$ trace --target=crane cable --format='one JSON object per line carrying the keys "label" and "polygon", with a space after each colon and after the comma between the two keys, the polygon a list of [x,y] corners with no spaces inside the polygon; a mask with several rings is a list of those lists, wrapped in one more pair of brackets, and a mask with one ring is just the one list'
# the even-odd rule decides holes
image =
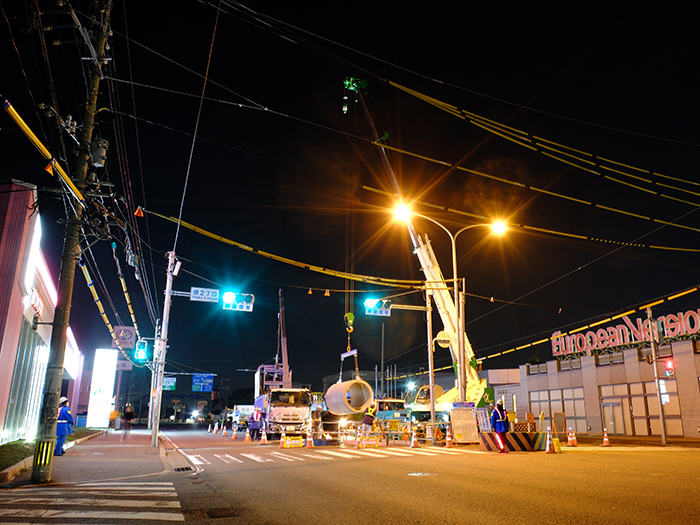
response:
{"label": "crane cable", "polygon": [[117,268],[117,274],[121,283],[123,291],[133,324],[138,340],[141,336],[132,306],[131,300],[128,291],[126,283],[121,269],[119,260],[116,253],[116,241],[111,243],[113,258]]}

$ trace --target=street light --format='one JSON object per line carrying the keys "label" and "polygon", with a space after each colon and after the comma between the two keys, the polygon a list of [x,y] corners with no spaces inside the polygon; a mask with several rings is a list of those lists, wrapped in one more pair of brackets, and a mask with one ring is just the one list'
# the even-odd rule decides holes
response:
{"label": "street light", "polygon": [[465,372],[466,374],[464,359],[464,317],[459,299],[456,245],[456,239],[460,233],[469,229],[477,227],[490,227],[494,233],[499,235],[504,233],[508,227],[502,222],[473,224],[463,227],[454,234],[447,228],[439,222],[427,216],[411,211],[405,204],[399,204],[394,211],[395,217],[399,220],[406,222],[410,222],[410,217],[414,215],[429,221],[437,225],[447,233],[451,240],[454,295],[454,301],[457,318],[456,328],[459,332],[458,341],[458,374],[459,402],[465,402]]}

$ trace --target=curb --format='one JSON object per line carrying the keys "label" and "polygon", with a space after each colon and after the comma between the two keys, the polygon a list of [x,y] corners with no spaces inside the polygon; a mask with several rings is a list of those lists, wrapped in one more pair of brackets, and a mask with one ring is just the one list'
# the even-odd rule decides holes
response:
{"label": "curb", "polygon": [[[33,464],[33,455],[22,460],[16,464],[0,472],[0,485],[11,481],[22,471],[29,468]],[[102,430],[75,440],[68,442],[64,444],[64,450],[72,447],[78,444],[108,432],[106,430]]]}

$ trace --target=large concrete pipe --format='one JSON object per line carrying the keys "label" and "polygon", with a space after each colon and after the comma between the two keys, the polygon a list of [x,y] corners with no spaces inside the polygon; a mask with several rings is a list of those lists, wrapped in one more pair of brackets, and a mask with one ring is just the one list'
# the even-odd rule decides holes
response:
{"label": "large concrete pipe", "polygon": [[357,413],[363,413],[373,400],[373,392],[371,387],[365,380],[357,379],[334,384],[326,391],[325,398],[326,405],[331,412],[338,415],[343,415]]}

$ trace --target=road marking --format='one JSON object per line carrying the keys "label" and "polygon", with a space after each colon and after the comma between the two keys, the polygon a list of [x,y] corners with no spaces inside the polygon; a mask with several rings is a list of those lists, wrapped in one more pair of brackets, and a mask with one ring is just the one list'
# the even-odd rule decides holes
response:
{"label": "road marking", "polygon": [[326,460],[332,460],[332,458],[326,457],[318,454],[308,453],[302,453],[303,456],[315,459]]}
{"label": "road marking", "polygon": [[387,449],[381,448],[376,450],[377,453],[395,456],[402,456],[407,457],[411,455],[397,450],[391,449]]}
{"label": "road marking", "polygon": [[411,454],[436,456],[440,454],[438,454],[424,450],[415,449],[409,448],[405,448],[407,449],[402,449],[402,452],[405,452]]}
{"label": "road marking", "polygon": [[149,512],[124,512],[102,511],[85,511],[63,510],[39,509],[0,509],[0,517],[27,518],[74,519],[86,520],[87,519],[105,519],[114,520],[116,519],[129,521],[138,520],[185,521],[184,515],[179,513]]}
{"label": "road marking", "polygon": [[268,458],[264,458],[258,455],[254,454],[248,454],[242,453],[241,456],[243,456],[253,460],[257,462],[272,462],[273,460]]}
{"label": "road marking", "polygon": [[372,450],[366,449],[346,449],[344,453],[356,454],[359,456],[373,457],[382,458],[386,458],[386,456],[378,453],[373,448]]}
{"label": "road marking", "polygon": [[281,459],[292,462],[293,461],[304,461],[304,459],[292,456],[277,452],[274,452],[270,454],[277,457]]}
{"label": "road marking", "polygon": [[[178,497],[177,493],[173,491],[174,492],[166,492],[157,490],[152,492],[136,492],[125,490],[110,490],[108,494],[123,497],[137,496],[162,497]],[[12,494],[17,495],[21,491],[21,495],[28,494],[39,493],[44,496],[65,496],[68,490],[69,490],[67,486],[59,490],[46,490],[14,489],[13,490]],[[105,494],[105,491],[87,490],[87,491],[80,489],[80,494],[84,496],[100,496]],[[0,492],[0,499],[6,495]]]}
{"label": "road marking", "polygon": [[356,459],[358,457],[353,455],[342,452],[333,451],[329,450],[319,450],[320,453],[335,456],[337,457],[348,458]]}
{"label": "road marking", "polygon": [[463,452],[458,451],[454,451],[442,449],[442,448],[433,447],[425,450],[432,452],[439,453],[437,454],[458,455],[462,453]]}
{"label": "road marking", "polygon": [[69,505],[99,507],[134,507],[181,508],[180,501],[139,500],[109,499],[81,498],[48,498],[26,497],[14,497],[11,504],[24,503],[31,503],[39,505]]}
{"label": "road marking", "polygon": [[243,463],[243,461],[237,458],[233,457],[228,454],[221,455],[217,454],[214,454],[215,458],[216,457],[227,464],[229,464],[233,462],[242,463]]}
{"label": "road marking", "polygon": [[186,453],[186,457],[195,465],[206,464],[212,464],[202,456],[200,455],[187,455]]}

